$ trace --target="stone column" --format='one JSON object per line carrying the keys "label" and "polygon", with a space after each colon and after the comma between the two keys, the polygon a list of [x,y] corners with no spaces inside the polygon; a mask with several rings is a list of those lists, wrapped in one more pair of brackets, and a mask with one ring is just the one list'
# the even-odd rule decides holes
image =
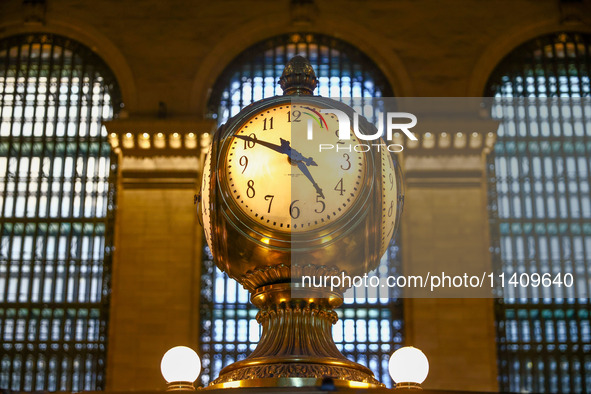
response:
{"label": "stone column", "polygon": [[[422,121],[412,130],[419,140],[406,142],[402,158],[406,184],[405,202],[401,232],[402,240],[403,273],[435,273],[459,274],[468,268],[472,272],[491,272],[486,187],[486,165],[485,156],[493,146],[497,126],[496,122],[479,119],[467,120],[466,116],[446,114],[445,118]],[[435,298],[424,292],[420,298],[405,298],[406,343],[422,349],[429,359],[431,368],[424,387],[430,389],[492,391],[498,391],[493,298]],[[440,292],[439,297],[452,296],[452,293]],[[455,291],[454,297],[461,296]]]}
{"label": "stone column", "polygon": [[160,373],[160,361],[166,350],[177,345],[185,345],[198,350],[199,316],[200,251],[202,235],[193,198],[198,189],[202,154],[201,140],[206,139],[214,127],[214,122],[189,119],[123,119],[106,123],[112,147],[119,157],[119,165],[114,258],[112,270],[112,286],[107,365],[107,391],[150,390],[164,389],[166,385]]}

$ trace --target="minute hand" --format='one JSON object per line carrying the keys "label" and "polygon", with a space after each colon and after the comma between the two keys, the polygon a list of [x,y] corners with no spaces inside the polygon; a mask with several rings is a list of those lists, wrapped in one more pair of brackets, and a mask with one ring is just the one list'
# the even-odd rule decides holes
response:
{"label": "minute hand", "polygon": [[308,165],[317,166],[317,165],[311,157],[307,158],[297,151],[291,147],[289,141],[284,140],[280,138],[282,147],[286,147],[292,162],[296,162],[297,166],[311,183],[314,187],[316,191],[321,197],[321,198],[325,198],[321,189],[316,182],[308,169]]}
{"label": "minute hand", "polygon": [[319,186],[315,181],[308,168],[302,161],[298,161],[297,164],[298,167],[302,172],[310,181],[314,187],[317,193],[320,197],[324,199],[325,198],[323,194],[322,190]]}
{"label": "minute hand", "polygon": [[308,169],[308,166],[318,166],[311,157],[304,157],[302,154],[291,147],[289,141],[280,138],[281,145],[278,145],[246,136],[238,135],[233,135],[236,137],[249,142],[253,142],[262,145],[279,153],[288,155],[293,163],[295,163],[300,170],[312,184],[319,195],[323,198],[325,198],[323,194],[322,190],[316,182]]}

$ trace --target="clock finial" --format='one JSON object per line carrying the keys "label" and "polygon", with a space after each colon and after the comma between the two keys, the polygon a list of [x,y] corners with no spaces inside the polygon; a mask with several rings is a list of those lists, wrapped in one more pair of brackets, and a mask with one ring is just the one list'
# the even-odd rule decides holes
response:
{"label": "clock finial", "polygon": [[282,74],[279,80],[279,83],[282,88],[285,95],[312,95],[317,85],[317,79],[313,68],[308,60],[301,56],[297,55],[290,60],[286,65]]}

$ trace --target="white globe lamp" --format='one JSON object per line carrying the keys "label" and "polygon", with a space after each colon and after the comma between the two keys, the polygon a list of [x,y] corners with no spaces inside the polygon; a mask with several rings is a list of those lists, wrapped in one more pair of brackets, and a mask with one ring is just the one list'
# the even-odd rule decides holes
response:
{"label": "white globe lamp", "polygon": [[392,355],[389,362],[389,371],[392,378],[396,384],[396,389],[417,389],[421,390],[421,384],[427,377],[429,370],[429,363],[427,358],[424,353],[420,350],[411,346],[407,346],[396,350]]}
{"label": "white globe lamp", "polygon": [[168,384],[168,391],[172,391],[195,390],[193,383],[198,377],[201,370],[201,365],[200,358],[194,350],[185,346],[176,346],[167,351],[164,355],[161,362],[161,371],[164,378]]}

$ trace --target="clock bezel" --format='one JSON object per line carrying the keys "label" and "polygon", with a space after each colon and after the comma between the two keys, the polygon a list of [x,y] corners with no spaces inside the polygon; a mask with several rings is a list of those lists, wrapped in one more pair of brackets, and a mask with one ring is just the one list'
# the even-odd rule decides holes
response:
{"label": "clock bezel", "polygon": [[[321,227],[303,232],[296,232],[271,227],[262,222],[252,219],[235,200],[232,194],[226,174],[226,157],[234,139],[233,134],[259,113],[282,104],[287,105],[305,103],[328,109],[337,109],[352,115],[353,109],[337,101],[319,96],[275,96],[254,103],[246,107],[238,114],[222,125],[216,134],[218,147],[215,159],[215,171],[210,172],[216,176],[215,184],[221,204],[216,205],[222,207],[221,212],[236,229],[246,236],[268,247],[293,249],[295,244],[299,244],[303,247],[312,247],[336,240],[350,228],[355,228],[357,223],[364,218],[368,200],[372,197],[374,189],[376,161],[381,158],[371,150],[364,152],[365,158],[364,179],[357,196],[355,200],[338,219]],[[361,123],[360,129],[372,125],[367,122]]]}

